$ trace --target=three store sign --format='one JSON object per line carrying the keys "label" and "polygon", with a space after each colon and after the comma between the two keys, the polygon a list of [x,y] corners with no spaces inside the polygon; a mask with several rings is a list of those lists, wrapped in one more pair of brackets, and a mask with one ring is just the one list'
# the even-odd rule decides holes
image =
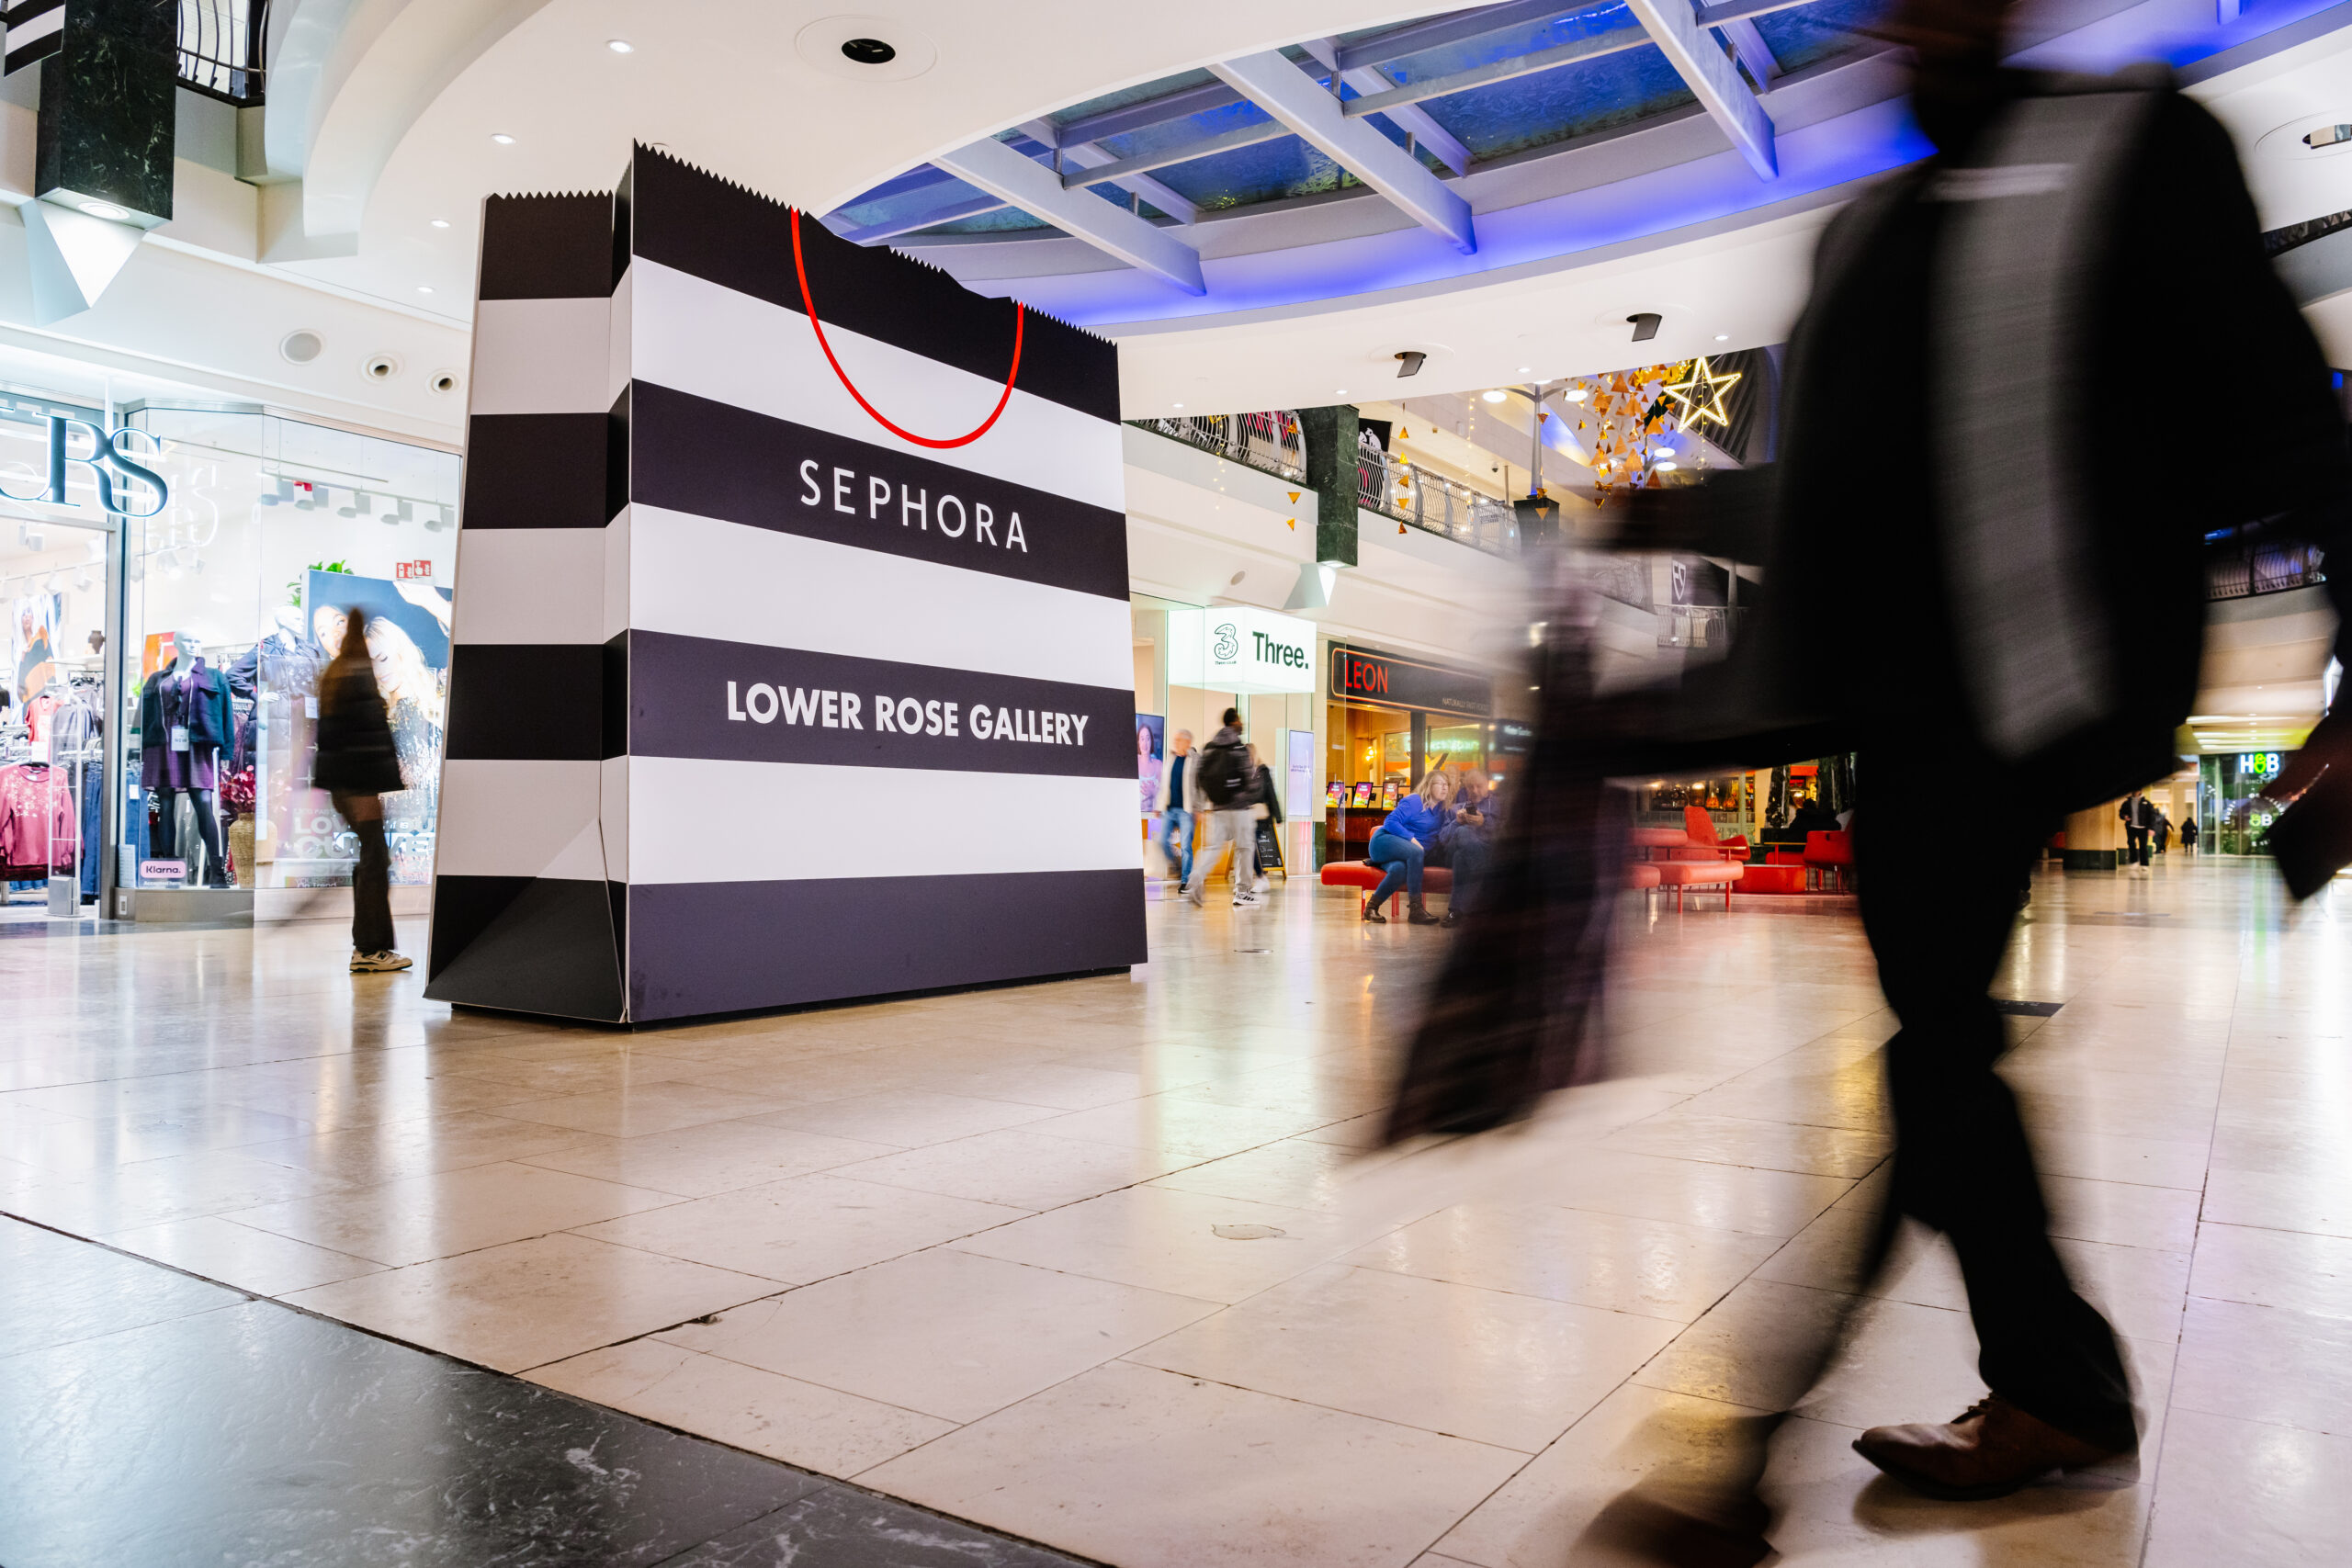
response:
{"label": "three store sign", "polygon": [[[19,494],[0,481],[0,497],[17,502],[75,505],[68,494],[67,477],[71,465],[85,465],[95,478],[99,504],[104,511],[134,518],[153,517],[163,511],[169,499],[168,485],[158,473],[136,461],[124,445],[133,434],[146,438],[160,450],[161,441],[151,433],[122,426],[109,433],[92,422],[51,412],[48,414],[47,468],[45,487],[32,494]],[[85,433],[92,446],[87,455],[74,456],[70,449],[74,432]],[[151,496],[153,504],[141,508],[130,503]]]}

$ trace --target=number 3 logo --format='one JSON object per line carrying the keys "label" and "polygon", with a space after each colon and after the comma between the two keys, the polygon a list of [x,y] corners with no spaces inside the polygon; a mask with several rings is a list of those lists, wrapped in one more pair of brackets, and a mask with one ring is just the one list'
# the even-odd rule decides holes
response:
{"label": "number 3 logo", "polygon": [[1238,650],[1238,637],[1234,625],[1229,623],[1216,627],[1216,639],[1214,648],[1214,657],[1217,662],[1229,662],[1237,658]]}

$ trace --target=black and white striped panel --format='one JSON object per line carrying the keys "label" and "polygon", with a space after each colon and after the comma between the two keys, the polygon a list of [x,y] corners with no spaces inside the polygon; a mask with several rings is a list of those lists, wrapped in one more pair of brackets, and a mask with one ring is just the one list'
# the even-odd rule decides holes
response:
{"label": "black and white striped panel", "polygon": [[[1145,957],[1133,802],[1133,680],[1114,348],[1032,312],[1014,391],[996,425],[969,446],[933,450],[899,439],[859,407],[826,360],[801,305],[786,209],[657,155],[640,152],[632,175],[628,866],[630,1017],[647,1020],[1122,966]],[[909,430],[944,436],[970,430],[997,404],[1010,361],[1014,310],[905,257],[849,245],[811,220],[801,227],[816,307],[843,372],[876,407]]]}
{"label": "black and white striped panel", "polygon": [[451,1001],[614,1021],[623,1018],[626,744],[623,713],[627,611],[626,358],[614,355],[616,197],[598,195],[492,198],[485,207],[472,365],[465,484],[453,615],[450,711],[443,766],[429,994]]}
{"label": "black and white striped panel", "polygon": [[27,65],[58,52],[62,45],[67,0],[19,0],[15,4],[0,6],[0,34],[4,34],[5,66],[0,74],[12,73]]}

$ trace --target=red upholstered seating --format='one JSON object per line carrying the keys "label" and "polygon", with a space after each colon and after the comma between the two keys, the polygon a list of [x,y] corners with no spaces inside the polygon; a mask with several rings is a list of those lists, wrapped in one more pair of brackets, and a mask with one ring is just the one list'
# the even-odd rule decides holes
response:
{"label": "red upholstered seating", "polygon": [[[1356,886],[1369,890],[1377,886],[1384,875],[1384,868],[1364,861],[1341,861],[1329,863],[1321,869],[1320,879],[1325,886]],[[1423,880],[1425,892],[1449,891],[1451,887],[1451,872],[1446,867],[1425,867]]]}
{"label": "red upholstered seating", "polygon": [[1741,881],[1747,868],[1717,858],[1711,861],[1678,861],[1658,864],[1662,886],[1674,889],[1678,909],[1681,907],[1683,892],[1693,887],[1722,886],[1728,909],[1731,888]]}
{"label": "red upholstered seating", "polygon": [[1743,894],[1795,894],[1804,892],[1806,868],[1801,863],[1789,863],[1796,858],[1792,856],[1767,864],[1747,866],[1737,888]]}
{"label": "red upholstered seating", "polygon": [[1804,852],[1804,863],[1809,872],[1833,874],[1841,888],[1844,885],[1847,874],[1854,865],[1850,830],[1826,830],[1808,832]]}
{"label": "red upholstered seating", "polygon": [[1658,828],[1634,828],[1632,832],[1632,845],[1640,850],[1679,849],[1690,845],[1689,834],[1680,830]]}
{"label": "red upholstered seating", "polygon": [[1658,887],[1661,884],[1661,868],[1657,864],[1647,863],[1633,863],[1626,867],[1626,887],[1644,890]]}

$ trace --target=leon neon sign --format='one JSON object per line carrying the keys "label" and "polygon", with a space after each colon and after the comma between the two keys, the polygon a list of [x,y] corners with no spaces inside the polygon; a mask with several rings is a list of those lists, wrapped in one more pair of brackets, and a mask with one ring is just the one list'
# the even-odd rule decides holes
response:
{"label": "leon neon sign", "polygon": [[[58,505],[77,504],[69,499],[66,481],[69,464],[87,465],[95,478],[100,505],[105,511],[136,518],[153,517],[164,510],[169,500],[168,486],[160,475],[138,462],[123,448],[126,439],[136,434],[161,446],[153,434],[123,426],[108,434],[91,422],[53,413],[48,415],[47,469],[45,488],[36,493],[21,496],[0,484],[0,497],[22,502],[43,502]],[[86,434],[92,445],[87,456],[72,456],[68,450],[70,435],[75,429]],[[153,505],[141,510],[127,503],[136,496],[136,486],[153,492]],[[118,491],[117,479],[129,482],[129,488]]]}

